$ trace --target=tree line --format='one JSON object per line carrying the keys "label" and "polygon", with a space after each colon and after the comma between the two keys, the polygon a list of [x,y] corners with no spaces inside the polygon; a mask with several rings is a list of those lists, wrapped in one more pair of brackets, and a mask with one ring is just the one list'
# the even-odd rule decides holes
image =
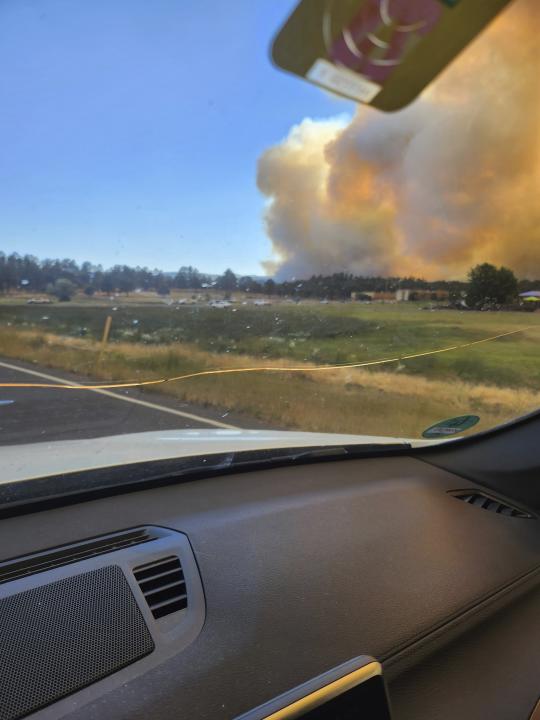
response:
{"label": "tree line", "polygon": [[116,265],[108,269],[86,262],[80,264],[70,259],[47,259],[41,260],[31,255],[21,255],[14,253],[7,255],[0,251],[0,292],[4,293],[20,289],[25,289],[32,292],[48,292],[60,281],[68,282],[77,290],[82,290],[90,294],[97,292],[111,293],[115,292],[126,293],[132,292],[136,289],[160,291],[166,291],[173,287],[200,288],[211,279],[193,268],[181,268],[176,277],[172,278],[159,270],[142,267],[131,267],[127,265]]}
{"label": "tree line", "polygon": [[335,273],[331,275],[314,275],[310,278],[278,282],[270,278],[264,281],[248,276],[239,276],[229,269],[217,277],[206,274],[191,266],[183,266],[175,273],[165,273],[161,270],[138,266],[116,265],[107,269],[89,262],[78,263],[70,259],[39,259],[31,255],[7,254],[0,252],[0,294],[19,290],[56,295],[60,300],[69,300],[74,293],[82,291],[89,295],[96,293],[130,293],[137,290],[153,291],[166,296],[173,288],[198,291],[212,288],[228,293],[235,291],[299,298],[311,298],[335,300],[349,299],[354,292],[359,297],[366,292],[393,292],[401,288],[416,290],[446,290],[451,300],[468,296],[475,306],[485,300],[499,303],[508,302],[520,292],[540,288],[540,281],[522,280],[518,282],[511,270],[500,268],[484,263],[471,270],[467,282],[442,280],[429,282],[416,277],[366,277],[345,273]]}

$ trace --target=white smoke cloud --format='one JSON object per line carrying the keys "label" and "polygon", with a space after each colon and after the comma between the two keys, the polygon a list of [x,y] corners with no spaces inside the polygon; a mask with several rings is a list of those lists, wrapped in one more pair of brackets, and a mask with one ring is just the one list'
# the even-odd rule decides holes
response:
{"label": "white smoke cloud", "polygon": [[533,0],[517,0],[413,105],[396,114],[384,114],[369,108],[359,108],[353,119],[305,120],[293,127],[285,140],[265,152],[259,160],[258,187],[269,200],[264,218],[275,258],[266,265],[281,278],[344,271],[360,274],[411,274],[428,278],[462,277],[472,264],[486,261],[511,266],[520,276],[540,277],[540,106],[539,81],[540,65],[537,38],[540,16],[540,4]]}

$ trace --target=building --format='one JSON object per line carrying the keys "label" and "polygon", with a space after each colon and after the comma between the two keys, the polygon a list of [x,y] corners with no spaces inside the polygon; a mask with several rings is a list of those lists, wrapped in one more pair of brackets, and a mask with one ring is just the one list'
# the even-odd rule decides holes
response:
{"label": "building", "polygon": [[356,291],[351,293],[351,301],[395,301],[395,293],[390,291],[386,292],[380,291]]}
{"label": "building", "polygon": [[395,293],[395,298],[398,302],[409,301],[445,301],[449,299],[449,292],[445,290],[417,289],[399,288]]}
{"label": "building", "polygon": [[377,301],[390,301],[394,302],[415,301],[448,301],[449,297],[449,292],[445,290],[417,289],[401,288],[395,291],[359,291],[351,292],[351,301],[364,301],[368,300]]}

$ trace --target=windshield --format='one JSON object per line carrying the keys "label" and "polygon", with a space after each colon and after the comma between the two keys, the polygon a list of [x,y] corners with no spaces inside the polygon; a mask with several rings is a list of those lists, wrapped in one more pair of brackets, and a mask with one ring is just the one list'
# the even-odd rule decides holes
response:
{"label": "windshield", "polygon": [[[186,443],[201,431],[220,431],[221,447],[234,444],[238,429],[331,433],[369,439],[444,439],[485,430],[537,409],[540,404],[540,203],[539,5],[537,0],[514,0],[405,109],[389,112],[352,101],[275,66],[269,53],[274,37],[296,7],[291,0],[261,2],[100,0],[5,0],[0,7],[0,443],[5,446],[66,440],[88,440],[143,432],[181,430]],[[379,48],[403,46],[373,35],[383,25],[398,32],[408,13],[402,1],[364,0],[365,20]],[[442,13],[458,12],[460,2],[421,0],[435,23]],[[332,49],[338,61],[366,49],[349,35]],[[381,83],[392,74],[392,58],[376,56],[372,78]],[[355,68],[367,78],[371,65],[364,58]]]}

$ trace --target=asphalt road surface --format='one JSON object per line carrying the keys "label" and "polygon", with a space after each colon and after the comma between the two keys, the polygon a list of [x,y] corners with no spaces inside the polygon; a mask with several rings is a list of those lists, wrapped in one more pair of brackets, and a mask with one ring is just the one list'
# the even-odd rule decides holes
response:
{"label": "asphalt road surface", "polygon": [[[0,388],[0,445],[6,445],[59,440],[68,440],[158,430],[196,428],[263,428],[263,424],[221,409],[199,407],[156,393],[131,389],[115,391],[81,391],[22,388]],[[65,381],[87,383],[88,379],[64,372],[27,363],[0,358],[0,382],[60,382]]]}

